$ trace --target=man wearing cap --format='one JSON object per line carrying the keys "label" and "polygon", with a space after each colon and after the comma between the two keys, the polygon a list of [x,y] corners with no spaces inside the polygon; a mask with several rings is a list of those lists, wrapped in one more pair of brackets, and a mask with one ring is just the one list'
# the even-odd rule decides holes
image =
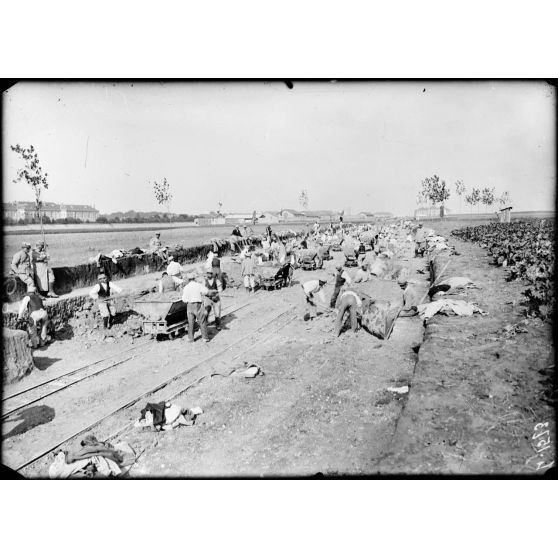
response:
{"label": "man wearing cap", "polygon": [[195,281],[195,275],[192,271],[186,274],[187,283],[183,290],[182,299],[187,305],[188,331],[188,336],[189,342],[194,342],[194,329],[195,321],[198,321],[202,337],[205,342],[209,342],[207,330],[207,316],[203,304],[203,297],[209,293],[207,287]]}
{"label": "man wearing cap", "polygon": [[302,284],[302,288],[305,296],[306,306],[305,308],[304,319],[308,313],[311,320],[317,316],[317,304],[315,299],[316,295],[321,302],[321,305],[325,311],[329,311],[326,306],[326,302],[324,292],[324,288],[327,282],[324,280],[319,280],[316,279],[307,281]]}
{"label": "man wearing cap", "polygon": [[23,281],[28,286],[35,286],[33,275],[32,262],[30,253],[31,249],[31,244],[23,241],[21,250],[16,253],[13,257],[11,265],[11,271]]}
{"label": "man wearing cap", "polygon": [[162,248],[162,242],[160,239],[160,233],[156,232],[158,233],[155,233],[155,236],[150,239],[150,250],[154,252],[156,252]]}
{"label": "man wearing cap", "polygon": [[330,308],[335,308],[336,301],[342,286],[346,283],[347,285],[351,285],[351,279],[349,275],[342,265],[337,265],[336,268],[337,273],[335,275],[334,291],[330,300]]}
{"label": "man wearing cap", "polygon": [[221,307],[220,294],[223,290],[222,283],[218,276],[211,271],[206,272],[205,286],[208,290],[208,292],[204,298],[204,304],[206,315],[206,320],[207,322],[212,308],[213,309],[216,329],[219,331],[221,330]]}
{"label": "man wearing cap", "polygon": [[18,316],[18,320],[22,320],[26,310],[29,310],[31,318],[33,322],[33,330],[31,333],[31,342],[34,347],[36,344],[36,331],[39,326],[41,326],[40,346],[43,346],[51,340],[47,333],[49,321],[47,312],[43,305],[42,298],[37,294],[35,285],[28,285],[27,294],[23,299],[21,303]]}
{"label": "man wearing cap", "polygon": [[422,224],[419,224],[417,230],[415,234],[415,257],[422,257],[424,253],[426,246],[426,237],[424,229]]}
{"label": "man wearing cap", "polygon": [[122,292],[122,288],[107,280],[107,276],[103,273],[98,276],[98,282],[89,293],[90,297],[97,302],[100,314],[103,318],[103,325],[105,329],[111,329],[115,314],[115,307],[110,301],[112,292],[118,293]]}
{"label": "man wearing cap", "polygon": [[48,264],[49,256],[46,250],[46,246],[44,241],[38,241],[32,253],[32,259],[34,270],[34,276],[36,285],[39,290],[49,294],[47,295],[52,298],[59,298],[54,291],[54,275],[52,270]]}

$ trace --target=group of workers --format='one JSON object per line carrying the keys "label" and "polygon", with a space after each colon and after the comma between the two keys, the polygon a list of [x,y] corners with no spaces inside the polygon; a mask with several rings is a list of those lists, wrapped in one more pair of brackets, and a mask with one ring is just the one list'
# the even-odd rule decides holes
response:
{"label": "group of workers", "polygon": [[[271,260],[296,267],[310,244],[315,246],[316,257],[323,263],[321,248],[332,242],[339,241],[351,250],[358,259],[358,268],[353,278],[343,265],[337,265],[333,278],[333,293],[326,304],[324,290],[328,282],[322,279],[311,279],[302,283],[306,303],[305,314],[312,319],[317,316],[318,307],[328,314],[337,308],[336,330],[339,335],[348,314],[352,330],[356,330],[373,303],[371,298],[355,290],[355,284],[369,281],[372,275],[370,265],[366,260],[366,243],[376,253],[389,252],[395,230],[384,227],[378,229],[373,225],[349,225],[329,226],[324,230],[316,223],[301,239],[284,242],[268,226],[261,248],[246,246],[240,250],[241,273],[246,291],[253,292],[256,288],[256,266],[264,261]],[[166,266],[156,288],[159,293],[181,290],[181,299],[187,305],[188,331],[188,340],[193,343],[195,322],[199,323],[202,339],[209,342],[207,327],[210,313],[214,313],[216,330],[221,330],[221,294],[225,286],[219,256],[211,250],[205,263],[203,280],[199,281],[193,272],[185,273],[182,267],[162,244],[159,232],[150,241],[150,251],[163,257]],[[21,303],[18,319],[22,320],[27,310],[36,329],[41,327],[40,345],[50,342],[48,334],[48,315],[43,303],[44,296],[57,297],[53,290],[54,276],[48,264],[49,259],[45,243],[41,240],[32,252],[30,243],[22,243],[22,249],[13,257],[11,269],[27,286],[27,294]],[[103,328],[110,329],[114,323],[116,313],[113,301],[114,294],[122,293],[122,288],[108,279],[107,274],[102,272],[89,294],[96,303],[103,321]],[[403,302],[400,316],[416,316],[418,299],[415,290],[405,276],[399,278],[399,284],[403,290]],[[415,256],[419,257],[425,252],[426,236],[421,224],[414,231]],[[234,227],[233,236],[243,237],[240,228]],[[409,226],[406,222],[403,226],[408,233]],[[403,230],[399,224],[399,234]],[[245,226],[245,234],[250,233]]]}

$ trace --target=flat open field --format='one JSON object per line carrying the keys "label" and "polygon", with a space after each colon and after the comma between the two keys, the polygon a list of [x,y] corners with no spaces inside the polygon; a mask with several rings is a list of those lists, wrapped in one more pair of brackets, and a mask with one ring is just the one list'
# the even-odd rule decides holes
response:
{"label": "flat open field", "polygon": [[[107,231],[80,233],[52,234],[46,236],[52,267],[70,266],[88,262],[89,258],[96,255],[100,252],[106,254],[115,249],[131,249],[137,247],[144,249],[148,249],[150,238],[160,229],[155,224],[152,228],[139,231],[127,231],[113,232]],[[206,243],[212,238],[218,237],[224,238],[231,234],[233,226],[194,227],[186,226],[182,228],[161,231],[161,239],[164,245],[172,247],[178,244],[188,247]],[[3,264],[5,270],[9,269],[12,257],[20,248],[22,242],[27,241],[33,245],[42,238],[38,232],[25,237],[20,235],[4,235],[4,257]],[[294,224],[280,224],[271,226],[274,231],[289,230],[301,230],[306,225]],[[255,233],[263,233],[267,225],[257,225],[252,227]]]}

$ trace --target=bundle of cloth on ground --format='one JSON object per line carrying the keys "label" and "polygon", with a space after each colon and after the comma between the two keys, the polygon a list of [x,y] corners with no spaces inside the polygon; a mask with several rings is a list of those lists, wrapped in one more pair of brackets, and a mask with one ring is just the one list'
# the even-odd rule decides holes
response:
{"label": "bundle of cloth on ground", "polygon": [[435,285],[430,288],[428,294],[431,299],[438,294],[447,293],[451,293],[466,288],[477,288],[474,284],[472,280],[466,277],[451,277],[447,279],[442,279]]}
{"label": "bundle of cloth on ground", "polygon": [[78,442],[74,447],[67,451],[59,451],[49,469],[49,478],[54,479],[77,478],[99,478],[118,477],[124,475],[137,459],[133,450],[125,441],[113,445],[107,442],[99,442],[94,435],[87,435]]}
{"label": "bundle of cloth on ground", "polygon": [[193,425],[197,416],[204,412],[198,407],[187,409],[183,408],[178,405],[167,402],[161,402],[157,403],[149,403],[140,411],[140,417],[133,426],[141,428],[148,427],[157,430],[170,430],[181,425]]}
{"label": "bundle of cloth on ground", "polygon": [[419,315],[423,318],[430,318],[439,313],[447,315],[467,316],[471,316],[475,313],[479,313],[482,315],[486,315],[487,313],[480,309],[476,304],[464,301],[465,300],[445,299],[440,299],[426,304],[422,304],[418,306]]}

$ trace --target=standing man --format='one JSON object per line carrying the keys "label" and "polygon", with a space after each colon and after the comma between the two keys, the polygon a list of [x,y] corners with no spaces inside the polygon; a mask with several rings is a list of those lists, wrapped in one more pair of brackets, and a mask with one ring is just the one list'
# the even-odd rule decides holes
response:
{"label": "standing man", "polygon": [[50,298],[59,298],[54,291],[54,275],[52,270],[48,264],[49,256],[46,250],[46,246],[44,241],[38,241],[36,245],[35,249],[32,253],[32,259],[34,270],[35,283],[39,291],[45,292]]}
{"label": "standing man", "polygon": [[305,311],[303,318],[305,318],[308,313],[311,320],[317,316],[317,305],[315,299],[316,295],[318,297],[324,310],[327,311],[326,302],[324,292],[324,288],[326,284],[326,280],[309,280],[302,284],[302,287],[305,297],[306,304]]}
{"label": "standing man", "polygon": [[242,261],[241,266],[241,275],[242,275],[246,292],[254,292],[255,288],[255,282],[254,269],[255,265],[253,256],[254,252],[250,250]]}
{"label": "standing man", "polygon": [[106,275],[103,273],[98,276],[98,282],[92,289],[89,294],[92,299],[97,301],[98,308],[103,320],[103,325],[104,329],[111,329],[116,312],[114,306],[111,301],[111,293],[118,293],[122,292],[122,288],[110,281],[108,281]]}
{"label": "standing man", "polygon": [[27,295],[23,298],[18,315],[18,320],[22,320],[27,309],[30,313],[30,317],[33,322],[33,329],[31,333],[31,342],[34,349],[36,345],[36,336],[37,328],[41,326],[40,346],[42,347],[52,339],[47,335],[48,323],[49,325],[48,315],[43,305],[42,298],[37,294],[35,285],[29,285],[27,291]]}
{"label": "standing man", "polygon": [[423,257],[424,252],[426,247],[426,237],[424,229],[422,224],[419,224],[417,230],[415,234],[415,257]]}
{"label": "standing man", "polygon": [[205,286],[208,290],[208,292],[204,299],[204,304],[206,311],[206,319],[208,323],[211,310],[213,308],[216,330],[221,331],[221,307],[220,294],[223,289],[222,283],[218,276],[211,271],[206,272]]}
{"label": "standing man", "polygon": [[23,241],[21,250],[16,253],[13,257],[11,265],[11,271],[23,281],[28,287],[35,286],[33,278],[33,273],[31,257],[30,253],[31,249],[31,244]]}
{"label": "standing man", "polygon": [[207,330],[207,316],[202,304],[203,296],[208,294],[208,289],[203,285],[195,281],[195,275],[192,271],[186,274],[187,283],[183,290],[182,299],[187,305],[188,331],[188,339],[190,343],[194,342],[194,331],[195,321],[197,320],[199,325],[202,337],[205,343],[209,342]]}
{"label": "standing man", "polygon": [[335,275],[334,291],[330,300],[330,308],[335,308],[336,301],[342,286],[346,283],[349,285],[351,284],[351,279],[349,275],[342,265],[337,265],[336,268],[337,273]]}

